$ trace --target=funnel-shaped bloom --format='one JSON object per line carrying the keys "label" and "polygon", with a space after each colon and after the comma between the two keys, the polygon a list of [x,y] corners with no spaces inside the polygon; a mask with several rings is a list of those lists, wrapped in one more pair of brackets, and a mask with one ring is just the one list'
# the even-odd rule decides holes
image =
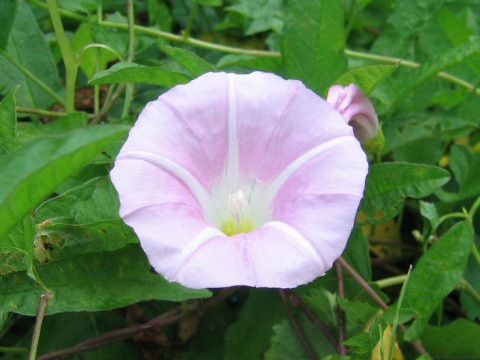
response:
{"label": "funnel-shaped bloom", "polygon": [[368,141],[374,138],[377,134],[379,127],[378,117],[370,101],[356,84],[350,84],[349,86],[345,87],[338,85],[330,86],[327,97],[327,102],[332,105],[335,109],[341,113],[347,123],[353,127],[356,137],[362,142]]}
{"label": "funnel-shaped bloom", "polygon": [[120,196],[122,219],[134,229],[153,267],[170,281],[176,281],[190,288],[223,287],[238,285],[289,288],[311,281],[325,272],[342,252],[352,228],[356,211],[363,192],[368,165],[366,157],[352,131],[335,109],[298,81],[283,79],[273,74],[257,72],[247,75],[208,73],[184,85],[176,86],[145,107],[118,156],[110,176]]}

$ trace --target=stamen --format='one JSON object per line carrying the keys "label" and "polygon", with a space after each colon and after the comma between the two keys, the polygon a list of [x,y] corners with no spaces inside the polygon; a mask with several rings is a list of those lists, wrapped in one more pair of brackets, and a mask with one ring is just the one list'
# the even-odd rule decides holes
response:
{"label": "stamen", "polygon": [[228,207],[233,217],[236,227],[239,228],[243,217],[245,213],[248,206],[248,202],[245,197],[242,191],[238,190],[237,192],[230,195],[228,199]]}

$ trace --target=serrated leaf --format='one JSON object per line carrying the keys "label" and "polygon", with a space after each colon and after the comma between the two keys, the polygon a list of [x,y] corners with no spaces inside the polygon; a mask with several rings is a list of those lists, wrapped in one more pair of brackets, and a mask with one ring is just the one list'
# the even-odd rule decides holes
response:
{"label": "serrated leaf", "polygon": [[0,3],[0,51],[6,49],[7,43],[13,23],[16,16],[17,6],[18,1],[12,0],[2,0]]}
{"label": "serrated leaf", "polygon": [[366,223],[374,223],[383,222],[398,215],[405,197],[421,198],[429,195],[443,185],[449,180],[450,176],[448,172],[441,168],[433,166],[407,163],[385,163],[381,164],[376,164],[371,166],[368,174],[364,198],[362,200],[360,209],[367,215]]}
{"label": "serrated leaf", "polygon": [[126,135],[129,127],[118,125],[111,125],[107,126],[96,126],[85,129],[79,129],[61,137],[47,137],[37,139],[20,147],[0,164],[0,217],[2,221],[0,225],[0,238],[4,236],[10,229],[47,197],[64,181],[71,175],[77,171],[98,153],[114,141]]}
{"label": "serrated leaf", "polygon": [[398,69],[398,65],[368,65],[364,66],[355,68],[349,70],[333,81],[331,85],[340,85],[347,86],[353,83],[358,85],[363,91],[367,96],[371,93],[380,82],[389,77],[392,73]]}
{"label": "serrated leaf", "polygon": [[5,96],[0,104],[0,159],[4,156],[10,153],[17,148],[18,144],[17,121],[16,105],[15,96],[18,89],[17,87],[11,91]]}
{"label": "serrated leaf", "polygon": [[301,80],[310,88],[321,95],[325,95],[328,86],[347,69],[347,61],[344,52],[345,45],[343,16],[344,12],[342,1],[317,0],[305,1],[290,0],[286,2],[284,24],[282,30],[281,40],[283,75],[288,78],[293,78]]}
{"label": "serrated leaf", "polygon": [[178,84],[186,83],[192,79],[183,74],[172,71],[162,67],[148,67],[132,63],[119,62],[108,69],[97,73],[93,76],[89,82],[90,85],[110,84],[114,83],[131,82],[146,83],[158,85],[166,88],[170,88]]}
{"label": "serrated leaf", "polygon": [[[179,301],[194,298],[202,298],[210,296],[210,290],[193,290],[187,289],[178,284],[168,282],[160,276],[150,272],[150,265],[143,252],[138,245],[131,245],[121,250],[81,255],[36,267],[40,277],[46,285],[56,295],[48,303],[46,313],[51,314],[70,311],[90,311],[109,310],[129,305],[141,301],[154,299],[158,300]],[[38,307],[38,300],[43,291],[40,287],[23,272],[17,272],[3,277],[0,283],[0,300],[3,310],[29,315],[35,315]]]}
{"label": "serrated leaf", "polygon": [[[7,44],[6,51],[13,60],[20,64],[33,74],[44,83],[56,92],[62,91],[56,65],[52,56],[48,45],[43,34],[39,28],[37,22],[28,5],[24,2],[17,2],[17,10],[16,14]],[[0,93],[5,94],[16,86],[21,85],[16,98],[18,105],[43,109],[48,109],[56,101],[32,80],[8,60],[0,52]]]}
{"label": "serrated leaf", "polygon": [[199,56],[192,52],[185,49],[180,48],[176,47],[167,46],[162,49],[166,52],[166,54],[173,58],[177,61],[183,66],[195,77],[197,77],[207,72],[214,71],[215,67],[211,64]]}
{"label": "serrated leaf", "polygon": [[478,124],[471,121],[465,120],[460,118],[447,115],[437,114],[432,115],[428,114],[410,114],[405,116],[395,117],[390,119],[384,123],[382,128],[385,138],[387,139],[384,153],[388,153],[403,146],[408,145],[423,139],[429,139],[441,134],[447,134],[454,131],[471,129],[472,130],[478,129]]}
{"label": "serrated leaf", "polygon": [[[468,257],[471,251],[474,233],[472,225],[469,221],[464,221],[456,224],[446,233],[439,238],[437,243],[430,248],[420,259],[412,271],[410,277],[405,293],[401,310],[412,311],[416,314],[416,319],[405,334],[405,338],[410,341],[419,338],[428,322],[436,307],[440,305],[444,297],[448,295],[455,287],[458,283],[466,266]],[[389,314],[391,315],[396,306],[389,308]]]}

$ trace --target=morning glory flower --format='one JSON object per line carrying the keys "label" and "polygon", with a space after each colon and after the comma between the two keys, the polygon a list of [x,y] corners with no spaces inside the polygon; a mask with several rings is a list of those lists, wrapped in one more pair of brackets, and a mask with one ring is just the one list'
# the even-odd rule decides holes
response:
{"label": "morning glory flower", "polygon": [[140,114],[117,158],[111,176],[120,198],[120,215],[139,237],[141,245],[154,269],[167,279],[191,288],[209,288],[243,285],[258,287],[292,288],[307,283],[324,274],[343,251],[353,226],[356,212],[363,193],[368,166],[366,156],[353,132],[337,110],[297,80],[286,80],[271,73],[256,72],[249,74],[207,73],[185,85],[178,85],[148,104]]}
{"label": "morning glory flower", "polygon": [[363,145],[366,150],[370,152],[375,152],[381,150],[384,146],[384,141],[383,134],[380,127],[377,115],[370,101],[356,84],[351,84],[345,87],[338,85],[330,86],[326,101],[330,104],[341,114],[346,122],[354,128],[355,135]]}

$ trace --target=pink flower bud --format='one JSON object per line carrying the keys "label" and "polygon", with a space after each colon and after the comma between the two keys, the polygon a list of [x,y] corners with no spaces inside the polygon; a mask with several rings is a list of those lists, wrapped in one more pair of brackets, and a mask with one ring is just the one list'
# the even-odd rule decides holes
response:
{"label": "pink flower bud", "polygon": [[349,86],[345,87],[338,85],[330,87],[326,100],[331,105],[340,113],[348,124],[353,127],[355,135],[359,141],[363,143],[373,139],[377,134],[379,130],[379,125],[378,118],[370,101],[356,84],[350,84]]}

